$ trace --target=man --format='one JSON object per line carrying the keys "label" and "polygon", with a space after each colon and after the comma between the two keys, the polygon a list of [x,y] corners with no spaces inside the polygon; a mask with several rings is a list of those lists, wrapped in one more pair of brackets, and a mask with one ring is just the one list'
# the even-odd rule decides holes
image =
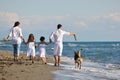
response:
{"label": "man", "polygon": [[60,66],[61,56],[62,56],[63,44],[63,36],[66,35],[70,35],[74,36],[74,37],[76,41],[76,36],[74,32],[67,32],[62,30],[62,25],[60,24],[57,25],[57,30],[51,34],[50,39],[49,37],[51,43],[52,41],[53,36],[54,38],[54,54],[55,64],[53,65],[58,66],[56,65]]}

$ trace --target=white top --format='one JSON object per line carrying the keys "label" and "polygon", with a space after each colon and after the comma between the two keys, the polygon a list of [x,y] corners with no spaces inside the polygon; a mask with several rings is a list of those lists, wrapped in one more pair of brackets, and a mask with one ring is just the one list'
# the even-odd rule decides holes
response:
{"label": "white top", "polygon": [[33,42],[29,42],[27,45],[29,49],[35,48],[35,43]]}
{"label": "white top", "polygon": [[28,56],[35,56],[35,43],[34,42],[30,42],[26,45],[28,46],[27,55]]}
{"label": "white top", "polygon": [[15,44],[21,44],[22,41],[21,36],[23,36],[21,28],[18,26],[14,27],[13,27],[10,32],[9,37],[13,38],[12,39],[12,43]]}
{"label": "white top", "polygon": [[56,31],[51,34],[50,38],[51,40],[53,36],[54,38],[55,44],[57,42],[61,42],[62,44],[63,39],[63,35],[70,35],[70,32],[67,32],[60,29],[57,29]]}
{"label": "white top", "polygon": [[45,57],[46,53],[46,44],[39,44],[39,56],[41,57]]}

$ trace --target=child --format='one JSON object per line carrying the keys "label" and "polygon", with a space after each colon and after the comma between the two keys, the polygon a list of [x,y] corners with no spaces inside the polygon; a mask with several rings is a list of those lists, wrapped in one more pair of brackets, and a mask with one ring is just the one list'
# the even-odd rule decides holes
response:
{"label": "child", "polygon": [[28,58],[29,56],[31,61],[32,59],[32,63],[34,63],[35,51],[35,42],[34,35],[33,34],[29,34],[29,37],[27,43],[26,43],[28,47],[27,54]]}
{"label": "child", "polygon": [[47,45],[49,44],[45,42],[45,37],[41,36],[40,38],[40,42],[38,46],[39,47],[38,56],[39,57],[41,58],[42,62],[42,63],[47,64],[46,61],[46,45]]}

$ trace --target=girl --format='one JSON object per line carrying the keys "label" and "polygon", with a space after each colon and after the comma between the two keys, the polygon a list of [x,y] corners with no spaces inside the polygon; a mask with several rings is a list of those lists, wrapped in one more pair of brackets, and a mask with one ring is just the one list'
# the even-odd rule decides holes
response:
{"label": "girl", "polygon": [[41,58],[42,62],[42,63],[47,64],[46,61],[46,45],[47,45],[49,44],[45,42],[45,37],[41,36],[40,38],[40,42],[38,46],[39,47],[38,56],[39,57]]}
{"label": "girl", "polygon": [[31,59],[33,64],[34,63],[35,51],[35,42],[34,35],[32,34],[30,34],[28,40],[26,44],[27,44],[28,48],[27,52],[27,56],[30,57],[30,61]]}

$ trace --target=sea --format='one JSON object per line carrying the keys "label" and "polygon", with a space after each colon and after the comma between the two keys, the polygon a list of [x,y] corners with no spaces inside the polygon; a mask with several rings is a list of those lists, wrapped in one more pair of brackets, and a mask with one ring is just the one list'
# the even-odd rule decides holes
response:
{"label": "sea", "polygon": [[[61,70],[55,71],[51,73],[55,74],[55,78],[52,80],[120,80],[120,42],[106,42],[108,41],[102,42],[98,42],[98,41],[96,42],[63,42],[64,47],[63,51],[62,60],[64,62],[66,62],[66,64],[61,64],[60,69],[61,67]],[[81,69],[77,69],[75,68],[74,59],[74,52],[79,50],[82,49],[81,53],[83,58],[83,61]],[[13,49],[11,43],[12,42],[0,42],[0,50],[5,50],[12,51]],[[47,56],[52,57],[53,55],[53,48],[54,44],[52,43],[46,47],[47,55]],[[21,48],[21,52],[25,52],[25,54],[27,50],[27,46],[23,43],[22,42]],[[52,66],[54,65],[50,63],[49,63],[48,64]],[[38,44],[37,42],[36,44]],[[37,52],[37,49],[36,50]]]}

